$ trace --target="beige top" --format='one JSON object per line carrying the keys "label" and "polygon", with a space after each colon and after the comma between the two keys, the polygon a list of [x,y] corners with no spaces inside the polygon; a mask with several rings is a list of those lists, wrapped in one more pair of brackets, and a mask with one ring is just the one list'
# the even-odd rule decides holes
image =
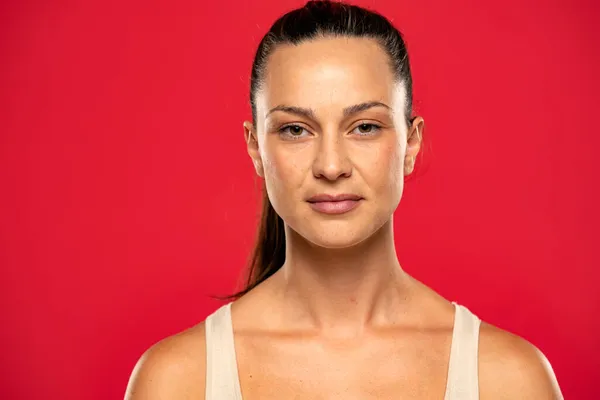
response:
{"label": "beige top", "polygon": [[[206,400],[242,400],[235,350],[231,312],[231,302],[221,307],[208,317],[205,322],[206,338]],[[453,330],[446,391],[444,400],[474,400],[479,399],[478,371],[478,350],[480,319],[463,306],[453,302],[456,311]]]}

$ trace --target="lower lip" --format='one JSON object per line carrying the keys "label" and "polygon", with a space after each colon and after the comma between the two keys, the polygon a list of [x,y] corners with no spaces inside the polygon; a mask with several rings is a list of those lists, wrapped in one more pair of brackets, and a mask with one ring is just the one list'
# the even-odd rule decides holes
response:
{"label": "lower lip", "polygon": [[315,210],[322,213],[327,214],[342,214],[351,211],[359,205],[360,200],[345,200],[341,201],[335,201],[313,202],[309,202],[310,206]]}

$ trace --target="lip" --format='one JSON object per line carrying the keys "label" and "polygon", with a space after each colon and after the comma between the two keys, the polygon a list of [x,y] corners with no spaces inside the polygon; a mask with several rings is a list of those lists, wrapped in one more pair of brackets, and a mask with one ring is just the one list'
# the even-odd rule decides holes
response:
{"label": "lip", "polygon": [[363,198],[357,195],[351,194],[340,194],[336,195],[324,194],[319,194],[309,198],[307,201],[313,210],[326,214],[342,214],[352,210],[358,206]]}
{"label": "lip", "polygon": [[357,201],[362,199],[362,197],[354,194],[340,194],[336,195],[326,194],[318,194],[309,198],[307,201],[311,203],[322,202],[331,202],[344,201],[348,200]]}

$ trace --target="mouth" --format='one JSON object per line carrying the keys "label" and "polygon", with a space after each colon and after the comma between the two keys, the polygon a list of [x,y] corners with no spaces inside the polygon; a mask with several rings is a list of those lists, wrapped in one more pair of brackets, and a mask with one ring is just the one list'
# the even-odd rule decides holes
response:
{"label": "mouth", "polygon": [[363,199],[360,195],[348,194],[333,195],[325,194],[320,194],[310,197],[307,201],[309,204],[315,211],[326,214],[341,214],[349,212],[357,207]]}

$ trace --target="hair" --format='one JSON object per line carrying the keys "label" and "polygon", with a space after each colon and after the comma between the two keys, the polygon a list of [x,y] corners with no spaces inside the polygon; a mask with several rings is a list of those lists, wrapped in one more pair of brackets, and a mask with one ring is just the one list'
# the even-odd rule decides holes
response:
{"label": "hair", "polygon": [[[407,49],[401,33],[382,15],[354,5],[326,0],[310,0],[302,7],[291,11],[276,20],[260,43],[256,52],[252,67],[250,87],[250,101],[254,126],[256,126],[256,94],[260,90],[269,57],[278,46],[287,44],[296,45],[316,39],[330,37],[370,38],[375,40],[388,55],[391,68],[397,81],[402,83],[406,91],[405,111],[406,122],[411,121],[412,111],[412,80]],[[266,189],[263,188],[262,212],[255,247],[251,255],[245,286],[242,290],[229,297],[239,298],[270,277],[284,265],[286,250],[284,223],[273,207],[268,197]]]}

